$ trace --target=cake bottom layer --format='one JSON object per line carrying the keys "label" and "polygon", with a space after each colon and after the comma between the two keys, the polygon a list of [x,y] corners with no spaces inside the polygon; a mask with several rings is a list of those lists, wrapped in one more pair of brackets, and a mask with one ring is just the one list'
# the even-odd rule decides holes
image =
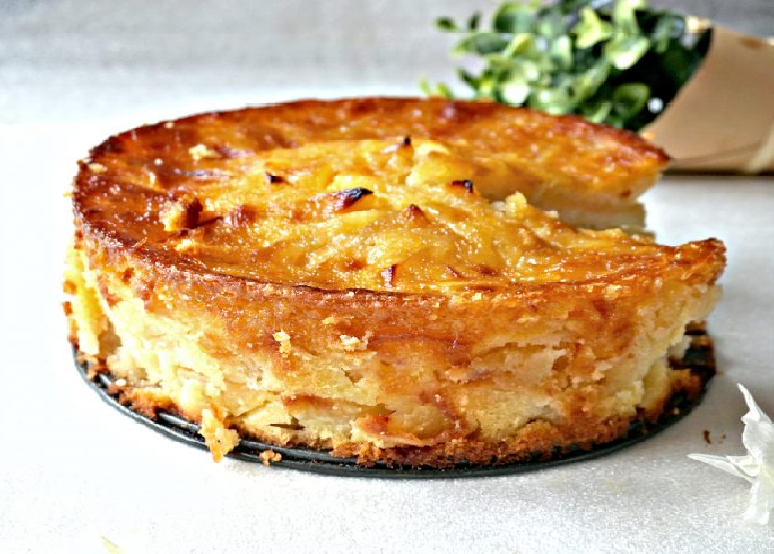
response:
{"label": "cake bottom layer", "polygon": [[[268,441],[257,442],[253,439],[266,439],[250,429],[238,429],[239,437],[231,455],[244,460],[277,463],[289,467],[320,472],[348,475],[375,474],[383,476],[426,476],[485,475],[497,468],[508,473],[525,471],[545,466],[547,462],[573,461],[606,453],[645,439],[683,417],[699,402],[708,383],[716,372],[713,345],[703,321],[688,325],[686,332],[688,346],[681,358],[671,357],[668,363],[675,378],[658,410],[643,411],[629,418],[620,417],[585,429],[578,428],[573,431],[560,430],[549,425],[536,425],[519,440],[501,441],[462,440],[432,447],[407,447],[377,448],[354,444],[334,449],[312,449],[301,443],[278,446]],[[104,399],[159,430],[186,442],[209,448],[203,437],[202,417],[192,417],[179,407],[127,386],[123,379],[113,376],[105,364],[92,356],[84,355],[74,343],[74,352],[77,364],[94,387],[102,391]],[[404,473],[411,468],[422,468],[419,473]],[[436,474],[431,469],[446,470]]]}

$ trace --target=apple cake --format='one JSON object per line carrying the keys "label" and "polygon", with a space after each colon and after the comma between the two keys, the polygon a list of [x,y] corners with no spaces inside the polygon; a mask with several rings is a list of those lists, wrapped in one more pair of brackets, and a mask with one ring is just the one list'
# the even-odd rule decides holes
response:
{"label": "apple cake", "polygon": [[461,461],[477,464],[508,463],[551,452],[606,443],[624,435],[633,419],[657,419],[675,391],[695,393],[702,384],[686,370],[671,369],[667,359],[683,350],[685,325],[708,315],[716,301],[725,260],[723,243],[713,239],[662,247],[641,233],[642,210],[636,198],[655,181],[668,158],[636,135],[575,119],[494,104],[427,99],[368,98],[331,101],[305,101],[195,116],[138,128],[109,138],[83,159],[72,190],[75,230],[64,276],[69,337],[81,354],[114,377],[123,402],[148,415],[166,409],[198,423],[216,461],[248,436],[272,444],[320,449],[367,464],[375,462],[444,468]]}

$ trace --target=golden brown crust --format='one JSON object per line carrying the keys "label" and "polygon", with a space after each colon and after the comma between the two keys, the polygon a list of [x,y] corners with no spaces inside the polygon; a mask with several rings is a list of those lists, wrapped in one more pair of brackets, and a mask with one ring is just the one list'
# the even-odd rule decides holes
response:
{"label": "golden brown crust", "polygon": [[[208,275],[227,274],[259,281],[282,282],[283,277],[249,272],[246,266],[259,266],[276,254],[272,249],[256,250],[253,258],[231,257],[226,249],[209,248],[215,243],[239,246],[247,235],[245,223],[259,215],[262,221],[272,214],[256,214],[255,206],[243,205],[202,211],[201,200],[221,207],[217,194],[225,194],[218,187],[250,175],[257,158],[266,163],[265,152],[290,147],[292,152],[321,141],[390,139],[410,134],[413,145],[396,144],[397,149],[418,148],[418,140],[463,141],[464,156],[495,151],[509,154],[504,163],[514,181],[508,190],[492,191],[497,198],[540,184],[533,193],[536,198],[548,195],[544,183],[557,183],[558,191],[575,202],[584,194],[594,199],[627,194],[644,175],[656,175],[666,161],[664,153],[634,134],[595,125],[574,117],[557,117],[493,104],[428,100],[376,98],[328,102],[306,101],[231,112],[206,114],[137,129],[111,138],[93,150],[78,172],[73,198],[77,223],[85,235],[101,243],[102,247],[129,252],[157,269],[163,267]],[[345,169],[383,177],[383,171],[393,173],[392,160],[372,161],[374,154],[366,151],[367,161]],[[362,288],[377,290],[374,281],[363,287],[339,282],[315,282],[306,275],[288,280],[290,285],[305,284],[325,289]],[[329,204],[303,205],[291,198],[290,213],[279,215],[291,224],[299,222],[296,214],[313,214]],[[297,185],[281,182],[283,177],[267,173],[268,189],[263,194],[276,196]],[[397,270],[389,265],[376,269],[374,275]],[[256,201],[264,209],[281,209],[274,205]],[[195,247],[182,252],[180,240]],[[447,228],[455,215],[452,211],[444,221]],[[386,191],[372,196],[384,198],[395,192]],[[660,249],[670,257],[677,251]],[[464,207],[465,211],[480,209],[474,205]],[[210,155],[202,157],[200,146]],[[472,170],[463,164],[459,171]],[[448,269],[453,279],[456,269]],[[557,223],[554,234],[562,229]]]}
{"label": "golden brown crust", "polygon": [[[291,420],[288,437],[266,432],[270,429],[224,412],[224,423],[244,435],[280,444],[332,448],[338,456],[357,455],[363,464],[378,460],[443,466],[462,459],[482,463],[527,459],[537,451],[597,444],[618,438],[634,415],[615,416],[616,409],[604,408],[606,400],[644,375],[637,367],[650,364],[666,347],[664,339],[683,327],[685,321],[705,313],[707,308],[689,308],[697,300],[683,298],[689,290],[703,286],[689,270],[689,283],[672,280],[660,283],[638,278],[610,290],[607,283],[564,285],[562,294],[544,294],[538,290],[482,295],[482,299],[359,291],[327,293],[313,289],[294,290],[236,280],[213,279],[172,271],[174,279],[160,278],[135,265],[129,283],[123,283],[125,263],[92,245],[88,249],[91,267],[108,277],[108,288],[122,300],[112,309],[103,297],[106,310],[119,308],[134,296],[145,301],[146,317],[169,317],[191,323],[192,332],[205,334],[197,341],[208,355],[226,360],[271,355],[268,365],[261,366],[282,383],[278,393],[283,412],[295,417],[346,408],[349,397],[332,388],[339,379],[325,368],[344,368],[362,405],[355,410],[360,431],[371,437],[385,436],[406,446],[381,446],[371,441],[333,441],[313,435],[293,435]],[[547,382],[539,381],[540,394],[554,395],[562,414],[557,421],[537,421],[503,440],[482,439],[464,399],[484,395],[479,402],[499,402],[492,394],[509,389],[511,401],[535,391],[522,385],[535,369],[498,367],[485,353],[503,343],[508,355],[520,355],[519,341],[524,341],[528,357],[533,343],[539,345],[559,341],[564,352],[564,364],[553,362]],[[201,404],[186,410],[179,399],[160,394],[157,381],[126,391],[126,400],[148,414],[158,407],[174,410],[197,422],[202,418]],[[426,436],[417,435],[413,427],[390,417],[412,408],[426,406],[441,423]],[[697,390],[697,383],[673,378],[673,389]],[[670,388],[647,409],[657,417]],[[652,339],[648,320],[665,327],[655,333],[662,338]],[[597,360],[611,367],[601,376],[596,375]],[[322,360],[318,366],[307,366],[310,354]],[[110,367],[118,375],[124,375],[120,360]],[[505,331],[509,336],[492,345],[492,338]],[[358,372],[368,375],[370,386],[357,378]],[[164,342],[174,344],[178,337],[170,332]],[[376,405],[365,405],[376,389]],[[369,367],[367,356],[375,356],[377,366]],[[567,380],[578,383],[577,390],[567,388]],[[656,341],[642,348],[642,340]]]}
{"label": "golden brown crust", "polygon": [[668,248],[622,232],[576,229],[531,206],[500,177],[520,176],[512,188],[549,193],[534,184],[555,179],[554,201],[583,196],[590,206],[637,190],[632,181],[659,171],[665,156],[632,135],[579,121],[487,104],[401,99],[365,99],[330,102],[307,102],[199,116],[134,130],[105,141],[82,166],[74,185],[76,241],[69,255],[70,333],[87,353],[105,360],[113,373],[127,380],[126,399],[149,413],[159,404],[202,422],[216,457],[234,446],[236,429],[278,444],[307,444],[359,456],[364,463],[380,459],[441,465],[463,458],[485,464],[492,456],[510,460],[545,447],[601,442],[617,435],[638,410],[655,410],[677,379],[662,363],[688,321],[706,316],[718,295],[714,284],[724,268],[724,246],[713,239]]}

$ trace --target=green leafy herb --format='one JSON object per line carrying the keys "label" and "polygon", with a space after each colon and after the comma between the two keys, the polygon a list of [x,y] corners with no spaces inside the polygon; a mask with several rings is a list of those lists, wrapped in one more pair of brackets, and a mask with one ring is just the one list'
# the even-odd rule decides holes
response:
{"label": "green leafy herb", "polygon": [[[452,54],[472,56],[480,59],[480,68],[477,72],[462,68],[458,69],[458,77],[472,92],[472,98],[493,100],[516,106],[527,106],[556,114],[577,113],[593,121],[637,131],[650,123],[673,98],[701,64],[709,48],[712,31],[706,30],[694,35],[688,33],[684,17],[673,13],[648,9],[645,0],[559,0],[556,4],[544,6],[537,0],[524,1],[507,1],[500,4],[492,15],[489,28],[484,28],[480,12],[476,12],[461,26],[449,17],[438,18],[436,25],[441,31],[460,34]],[[452,90],[447,85],[422,82],[422,90],[427,94],[454,98]]]}

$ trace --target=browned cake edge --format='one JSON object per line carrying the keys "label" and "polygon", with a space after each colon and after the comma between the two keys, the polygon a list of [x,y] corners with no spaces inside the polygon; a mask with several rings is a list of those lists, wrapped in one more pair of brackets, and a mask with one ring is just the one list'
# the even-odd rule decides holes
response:
{"label": "browned cake edge", "polygon": [[[447,442],[425,447],[408,446],[380,448],[372,444],[349,443],[331,449],[328,441],[315,443],[291,442],[275,446],[318,449],[339,458],[357,457],[357,464],[368,467],[380,462],[390,466],[430,467],[440,469],[450,468],[461,462],[482,466],[495,466],[519,462],[548,461],[579,450],[588,451],[626,437],[633,424],[640,423],[651,425],[659,423],[667,415],[667,410],[676,410],[671,401],[678,394],[684,395],[686,405],[691,407],[699,403],[705,388],[716,372],[713,341],[706,333],[706,322],[692,322],[686,330],[692,348],[701,348],[709,360],[697,370],[684,360],[669,358],[670,366],[674,371],[671,385],[654,408],[646,411],[641,409],[633,417],[618,417],[601,420],[580,417],[570,426],[559,427],[545,420],[528,423],[513,439],[498,442],[469,439],[453,439]],[[116,396],[119,403],[148,418],[156,421],[158,412],[164,411],[200,425],[202,415],[187,412],[168,400],[159,401],[158,397],[128,386],[120,386],[113,383],[108,389],[109,394]],[[99,373],[111,374],[105,361],[85,355],[78,350],[78,339],[70,335],[69,340],[75,349],[76,359],[89,365],[89,379],[93,380]],[[237,422],[234,426],[242,438],[256,439],[272,445],[270,438],[245,431]],[[71,316],[65,307],[65,313],[69,320]]]}

